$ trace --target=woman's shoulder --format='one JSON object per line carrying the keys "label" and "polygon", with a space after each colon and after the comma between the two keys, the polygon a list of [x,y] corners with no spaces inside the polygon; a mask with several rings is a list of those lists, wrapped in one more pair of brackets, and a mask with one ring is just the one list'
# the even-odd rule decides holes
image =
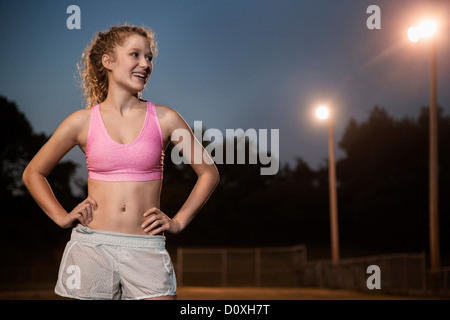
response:
{"label": "woman's shoulder", "polygon": [[75,123],[85,123],[87,119],[88,120],[89,120],[91,115],[91,110],[89,109],[79,109],[69,115],[66,120],[68,120]]}
{"label": "woman's shoulder", "polygon": [[166,105],[159,105],[155,104],[156,109],[158,116],[160,119],[169,120],[176,120],[177,118],[181,118],[180,114],[174,109]]}
{"label": "woman's shoulder", "polygon": [[157,105],[155,104],[156,109],[160,123],[163,125],[165,125],[170,128],[175,129],[180,127],[184,127],[186,125],[185,121],[181,115],[174,109],[173,108],[166,105]]}
{"label": "woman's shoulder", "polygon": [[59,137],[65,139],[73,139],[77,140],[80,135],[81,134],[86,131],[89,126],[90,122],[90,110],[84,109],[82,110],[78,110],[72,113],[63,120],[56,130],[53,135],[55,137]]}
{"label": "woman's shoulder", "polygon": [[165,114],[170,114],[176,112],[174,109],[166,105],[163,105],[155,104],[155,107],[158,113]]}
{"label": "woman's shoulder", "polygon": [[61,126],[73,128],[73,129],[78,128],[83,128],[84,126],[89,125],[90,121],[91,111],[88,109],[81,109],[76,111],[75,111],[68,116],[66,118],[61,124]]}

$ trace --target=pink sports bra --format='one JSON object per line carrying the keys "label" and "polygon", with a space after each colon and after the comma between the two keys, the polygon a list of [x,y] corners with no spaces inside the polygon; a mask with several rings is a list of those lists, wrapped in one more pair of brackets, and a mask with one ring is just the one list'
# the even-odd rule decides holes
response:
{"label": "pink sports bra", "polygon": [[91,114],[90,125],[85,153],[85,155],[89,178],[94,180],[109,181],[141,181],[158,180],[162,179],[164,154],[162,133],[155,105],[147,100],[147,107],[145,120],[141,131],[138,137],[133,141],[127,144],[121,144],[115,141],[109,136],[100,112],[100,103],[91,108]]}

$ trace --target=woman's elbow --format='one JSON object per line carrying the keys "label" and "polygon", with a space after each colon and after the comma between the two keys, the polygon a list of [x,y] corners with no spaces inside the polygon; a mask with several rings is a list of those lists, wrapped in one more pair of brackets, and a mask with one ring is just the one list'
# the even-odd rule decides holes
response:
{"label": "woman's elbow", "polygon": [[211,180],[212,178],[212,183],[214,186],[215,189],[219,184],[220,180],[220,175],[218,170],[216,169],[218,168],[214,168],[214,170],[212,170],[212,174],[210,175],[212,175]]}
{"label": "woman's elbow", "polygon": [[198,181],[202,181],[202,183],[203,183],[214,190],[218,185],[220,181],[220,176],[219,172],[215,166],[209,166],[206,170],[197,173],[198,177]]}
{"label": "woman's elbow", "polygon": [[25,186],[28,187],[30,180],[30,168],[27,166],[24,170],[22,174],[22,180]]}
{"label": "woman's elbow", "polygon": [[36,174],[40,175],[39,174],[37,171],[33,170],[33,168],[28,165],[24,170],[22,174],[22,180],[25,186],[29,189],[29,188],[32,183],[33,179],[36,175]]}

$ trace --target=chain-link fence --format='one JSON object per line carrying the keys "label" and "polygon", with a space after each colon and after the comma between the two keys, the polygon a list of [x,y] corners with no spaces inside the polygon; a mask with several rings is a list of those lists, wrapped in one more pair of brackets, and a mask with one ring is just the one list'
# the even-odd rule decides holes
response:
{"label": "chain-link fence", "polygon": [[[437,269],[432,272],[426,269],[426,257],[424,253],[418,254],[390,254],[346,259],[342,259],[335,265],[329,260],[306,261],[306,246],[299,245],[290,247],[248,248],[177,248],[175,261],[177,277],[179,285],[194,286],[228,286],[285,287],[313,287],[355,290],[383,294],[450,296],[450,266]],[[369,282],[372,275],[378,277],[378,288],[374,288]],[[376,266],[376,271],[372,272],[369,266]]]}
{"label": "chain-link fence", "polygon": [[243,248],[177,248],[176,265],[177,280],[179,285],[215,286],[295,286],[299,283],[298,272],[300,266],[306,264],[306,247],[301,245],[289,247]]}
{"label": "chain-link fence", "polygon": [[[169,252],[172,257],[176,273],[178,286],[233,287],[292,287],[345,289],[384,294],[450,297],[450,267],[446,266],[432,270],[426,268],[426,254],[391,254],[344,259],[335,264],[328,260],[306,261],[306,247],[302,245],[286,247],[222,248],[172,248]],[[42,289],[55,287],[58,265],[47,265],[13,266],[0,265],[0,290]],[[368,266],[377,266],[379,288],[370,289],[368,283],[373,275]]]}

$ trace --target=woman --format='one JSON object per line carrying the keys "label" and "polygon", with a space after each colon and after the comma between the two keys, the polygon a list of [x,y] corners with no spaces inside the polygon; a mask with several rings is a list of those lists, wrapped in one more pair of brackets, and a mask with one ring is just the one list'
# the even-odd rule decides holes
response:
{"label": "woman", "polygon": [[[199,178],[185,202],[172,219],[160,210],[160,193],[162,182],[164,151],[171,141],[176,148],[177,142],[170,140],[174,130],[184,130],[189,133],[192,146],[199,143],[182,117],[173,109],[142,100],[140,96],[153,70],[152,58],[157,52],[153,31],[147,28],[124,25],[116,26],[98,34],[84,52],[80,70],[87,108],[75,112],[63,121],[48,141],[29,163],[23,174],[23,180],[31,195],[46,214],[58,225],[63,228],[73,227],[71,238],[64,251],[55,292],[63,296],[82,299],[176,299],[176,281],[172,264],[165,248],[164,232],[179,233],[184,229],[209,198],[219,181],[218,171],[208,155],[202,151],[202,162],[188,160],[194,159],[193,148],[190,152],[180,148]],[[87,198],[68,213],[56,199],[46,178],[59,161],[76,145],[85,153],[89,173]]]}

